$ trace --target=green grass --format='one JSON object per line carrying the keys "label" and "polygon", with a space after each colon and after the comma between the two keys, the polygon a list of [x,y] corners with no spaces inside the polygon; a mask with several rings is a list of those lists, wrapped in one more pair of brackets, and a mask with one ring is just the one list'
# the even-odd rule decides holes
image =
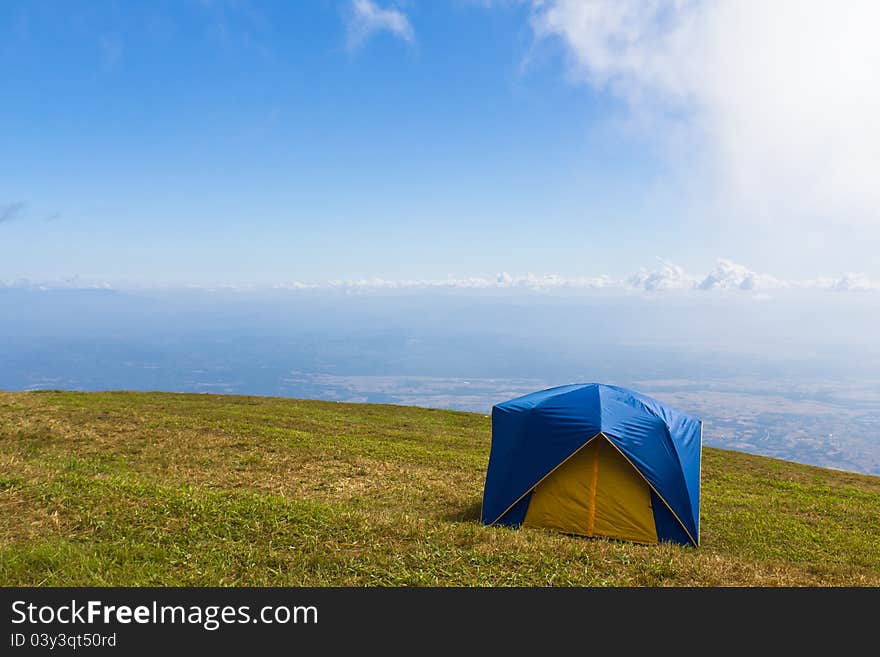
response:
{"label": "green grass", "polygon": [[489,417],[475,414],[385,405],[350,404],[270,398],[121,392],[91,393],[56,392],[0,393],[0,585],[481,585],[746,585],[880,585],[880,478],[818,468],[724,450],[704,448],[701,547],[644,546],[615,541],[582,539],[543,531],[483,527],[478,520],[490,435]]}

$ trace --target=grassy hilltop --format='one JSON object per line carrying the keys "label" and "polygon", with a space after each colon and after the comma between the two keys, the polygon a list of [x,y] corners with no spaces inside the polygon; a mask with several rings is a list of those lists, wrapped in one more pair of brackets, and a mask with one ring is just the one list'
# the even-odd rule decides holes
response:
{"label": "grassy hilltop", "polygon": [[249,397],[117,392],[105,393],[0,393],[0,585],[867,585],[880,586],[880,479],[710,448],[703,449],[702,547],[650,546],[569,537],[544,531],[481,527],[478,518],[491,426],[487,416],[420,408]]}

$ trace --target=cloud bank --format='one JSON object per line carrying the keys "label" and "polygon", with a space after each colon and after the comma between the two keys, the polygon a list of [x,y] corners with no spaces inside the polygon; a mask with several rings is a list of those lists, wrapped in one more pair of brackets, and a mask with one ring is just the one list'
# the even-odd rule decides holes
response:
{"label": "cloud bank", "polygon": [[[880,282],[860,273],[849,272],[837,277],[828,277],[806,280],[787,280],[751,270],[746,266],[720,257],[711,271],[701,275],[693,274],[671,261],[658,258],[658,264],[652,268],[641,268],[631,275],[620,277],[606,275],[571,277],[554,274],[538,275],[531,273],[520,275],[502,272],[492,277],[465,277],[394,279],[371,277],[340,279],[317,283],[294,280],[267,286],[277,290],[306,291],[334,290],[351,291],[423,289],[428,290],[507,290],[540,291],[562,290],[659,295],[681,293],[706,294],[712,293],[725,294],[749,293],[752,299],[769,299],[768,292],[784,290],[806,290],[855,293],[880,292]],[[55,289],[115,289],[112,285],[103,281],[84,282],[77,275],[67,279],[52,281],[35,281],[27,279],[0,281],[0,288],[12,288],[42,290]],[[194,290],[252,291],[266,289],[267,285],[219,283],[211,285],[190,284],[184,287]]]}
{"label": "cloud bank", "polygon": [[386,32],[409,44],[415,44],[415,32],[411,23],[405,13],[399,9],[389,8],[382,8],[371,0],[352,0],[346,13],[347,47],[351,50],[355,50],[371,38],[379,33]]}
{"label": "cloud bank", "polygon": [[79,276],[73,276],[68,278],[45,281],[38,281],[25,278],[20,278],[12,280],[0,280],[0,289],[13,289],[39,291],[58,290],[109,290],[114,288],[109,282],[90,282],[82,280]]}
{"label": "cloud bank", "polygon": [[767,274],[756,272],[743,265],[722,258],[717,260],[714,268],[706,274],[696,275],[689,273],[682,267],[664,259],[653,269],[643,268],[628,277],[618,278],[604,274],[592,277],[568,277],[557,275],[513,275],[504,271],[493,278],[478,277],[435,279],[391,279],[373,278],[341,279],[323,283],[307,283],[296,281],[275,285],[275,289],[306,290],[335,289],[354,290],[445,289],[569,290],[663,293],[687,291],[698,293],[721,292],[747,292],[757,299],[769,299],[768,291],[794,289],[840,292],[880,292],[880,281],[874,281],[860,273],[847,273],[838,278],[824,278],[809,280],[783,280]]}

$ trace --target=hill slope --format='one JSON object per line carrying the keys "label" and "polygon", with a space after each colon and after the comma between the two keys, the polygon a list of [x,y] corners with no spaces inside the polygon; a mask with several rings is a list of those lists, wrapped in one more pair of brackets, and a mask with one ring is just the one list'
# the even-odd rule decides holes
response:
{"label": "hill slope", "polygon": [[0,585],[880,585],[880,478],[834,471],[718,449],[704,448],[701,547],[649,546],[569,537],[542,531],[482,527],[477,520],[490,436],[490,419],[481,415],[418,408],[265,398],[172,394],[40,392],[0,394]]}

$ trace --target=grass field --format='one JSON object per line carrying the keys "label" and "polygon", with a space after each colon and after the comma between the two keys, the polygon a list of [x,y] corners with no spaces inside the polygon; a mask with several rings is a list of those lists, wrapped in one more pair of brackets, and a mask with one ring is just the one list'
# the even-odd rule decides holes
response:
{"label": "grass field", "polygon": [[482,527],[478,519],[490,434],[490,418],[476,414],[385,405],[350,404],[271,398],[148,393],[0,392],[0,585],[482,585],[880,585],[880,478],[834,471],[718,449],[703,449],[702,547],[650,546],[570,537],[543,531]]}

